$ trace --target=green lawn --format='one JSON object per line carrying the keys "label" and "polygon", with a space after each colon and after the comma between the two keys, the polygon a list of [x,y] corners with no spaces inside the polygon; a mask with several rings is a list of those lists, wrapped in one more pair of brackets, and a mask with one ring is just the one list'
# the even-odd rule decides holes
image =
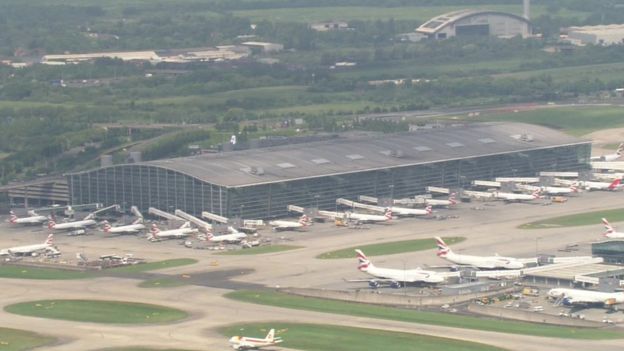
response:
{"label": "green lawn", "polygon": [[184,258],[178,259],[172,259],[154,262],[133,265],[127,266],[108,269],[105,271],[109,272],[132,273],[137,273],[156,270],[176,267],[194,264],[198,262],[196,259]]}
{"label": "green lawn", "polygon": [[582,107],[577,107],[546,108],[529,111],[523,111],[515,113],[489,114],[482,114],[479,119],[486,121],[507,121],[522,122],[541,125],[562,130],[570,134],[579,136],[594,131],[609,128],[620,127],[624,126],[624,118],[621,117],[624,113],[624,108],[620,107],[598,107],[594,106]]}
{"label": "green lawn", "polygon": [[606,329],[573,328],[513,321],[500,320],[443,313],[417,311],[380,306],[361,304],[315,298],[296,296],[278,292],[241,290],[225,294],[228,298],[252,303],[304,310],[371,318],[375,318],[408,322],[506,333],[550,337],[577,339],[615,339],[624,338],[624,333]]}
{"label": "green lawn", "polygon": [[[425,250],[434,249],[436,245],[435,241],[432,237],[431,239],[422,239],[399,241],[357,246],[347,248],[324,253],[317,256],[316,258],[325,259],[354,258],[355,254],[354,249],[360,249],[368,256],[378,256]],[[466,239],[463,237],[443,237],[443,240],[449,245],[461,242]]]}
{"label": "green lawn", "polygon": [[128,324],[145,324],[168,323],[177,321],[185,318],[189,315],[183,311],[167,307],[149,304],[117,301],[93,300],[41,300],[8,305],[3,309],[8,312],[21,315],[45,318],[66,320],[82,322]]}
{"label": "green lawn", "polygon": [[218,253],[218,255],[253,255],[271,253],[297,249],[302,248],[301,246],[287,245],[269,245],[263,246],[254,247],[246,249],[234,250],[226,251]]}
{"label": "green lawn", "polygon": [[241,324],[232,325],[222,329],[221,333],[228,337],[239,335],[265,338],[269,328],[274,328],[277,336],[282,337],[284,341],[278,346],[307,351],[376,351],[380,350],[389,351],[433,351],[437,350],[476,351],[503,350],[497,347],[459,340],[423,335],[379,330],[375,329],[348,327],[335,325],[324,325],[277,322],[269,323]]}
{"label": "green lawn", "polygon": [[624,76],[624,63],[618,62],[616,63],[599,64],[589,65],[564,67],[556,68],[522,71],[511,73],[500,74],[493,76],[498,78],[507,77],[521,79],[527,79],[531,77],[547,75],[551,76],[555,82],[568,80],[569,81],[592,80],[597,79],[608,80],[622,79]]}
{"label": "green lawn", "polygon": [[18,266],[6,265],[0,265],[0,278],[31,279],[54,280],[82,279],[86,278],[90,278],[94,276],[94,272],[86,272],[65,270],[48,268],[42,268]]}
{"label": "green lawn", "polygon": [[[274,22],[294,22],[309,23],[321,21],[340,20],[348,21],[357,20],[365,21],[370,20],[411,20],[425,22],[431,18],[448,12],[466,9],[464,5],[457,6],[401,6],[395,7],[349,6],[289,8],[278,8],[232,11],[236,17],[245,17],[255,22],[266,20]],[[485,9],[508,12],[522,15],[522,4],[512,5],[470,5],[469,8],[476,9]],[[587,17],[588,13],[563,10],[555,15],[563,17],[576,17],[582,19]],[[545,5],[532,5],[532,16],[536,17],[548,12]]]}
{"label": "green lawn", "polygon": [[596,234],[598,234],[602,228],[601,218],[605,218],[609,220],[610,223],[620,222],[624,221],[624,208],[619,208],[617,209],[589,212],[572,215],[561,216],[533,222],[520,225],[519,228],[524,229],[542,229],[564,227],[568,227],[588,225],[596,225]]}
{"label": "green lawn", "polygon": [[28,331],[6,328],[0,328],[0,350],[5,351],[25,351],[51,344],[56,340],[51,337],[40,335],[36,333]]}
{"label": "green lawn", "polygon": [[188,284],[184,280],[176,278],[161,278],[159,279],[146,280],[138,284],[138,287],[145,288],[170,288],[184,286]]}
{"label": "green lawn", "polygon": [[141,347],[124,347],[120,348],[109,348],[97,350],[98,351],[192,351],[194,350],[182,349],[168,349],[170,348],[164,349],[159,348]]}

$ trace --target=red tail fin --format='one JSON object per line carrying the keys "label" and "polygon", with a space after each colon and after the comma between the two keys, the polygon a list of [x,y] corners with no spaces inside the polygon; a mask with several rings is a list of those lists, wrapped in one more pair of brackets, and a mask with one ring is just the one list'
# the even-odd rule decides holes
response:
{"label": "red tail fin", "polygon": [[9,222],[14,224],[14,222],[15,224],[18,218],[13,211],[10,211],[10,213]]}
{"label": "red tail fin", "polygon": [[617,178],[609,185],[608,189],[612,190],[620,186],[622,180],[621,178]]}
{"label": "red tail fin", "polygon": [[49,234],[45,242],[46,245],[53,245],[53,240],[54,234]]}

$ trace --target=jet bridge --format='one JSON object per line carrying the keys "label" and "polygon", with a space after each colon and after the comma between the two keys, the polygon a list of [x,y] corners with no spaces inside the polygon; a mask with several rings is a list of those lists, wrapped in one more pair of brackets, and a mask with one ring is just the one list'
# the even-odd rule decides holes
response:
{"label": "jet bridge", "polygon": [[186,221],[184,219],[161,210],[157,209],[158,208],[149,207],[148,212],[148,213],[168,220],[184,222]]}

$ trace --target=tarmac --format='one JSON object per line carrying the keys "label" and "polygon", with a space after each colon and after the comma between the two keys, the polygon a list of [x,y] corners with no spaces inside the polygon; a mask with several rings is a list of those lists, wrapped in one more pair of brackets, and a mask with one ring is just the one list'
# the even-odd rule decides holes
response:
{"label": "tarmac", "polygon": [[[624,192],[588,192],[572,198],[567,203],[547,205],[541,200],[537,204],[463,203],[453,210],[440,209],[434,214],[458,217],[444,220],[413,218],[399,219],[388,225],[371,225],[364,229],[337,228],[330,223],[315,224],[306,232],[284,232],[276,234],[263,230],[262,235],[272,237],[274,242],[282,242],[305,247],[300,249],[260,255],[223,256],[212,251],[187,249],[177,241],[151,243],[144,239],[130,236],[107,237],[98,232],[91,236],[70,237],[55,234],[55,242],[63,253],[62,260],[75,263],[75,253],[81,253],[92,259],[104,254],[131,254],[152,261],[174,258],[196,258],[200,263],[137,275],[131,278],[110,275],[93,279],[58,281],[0,279],[3,286],[0,296],[2,306],[39,299],[109,299],[159,304],[181,309],[190,313],[190,318],[177,323],[164,325],[110,325],[53,320],[15,315],[0,311],[1,326],[28,330],[57,337],[58,344],[44,348],[52,351],[95,350],[107,347],[135,346],[170,347],[200,350],[228,349],[227,338],[218,333],[217,328],[233,323],[248,322],[279,321],[332,324],[417,333],[485,343],[511,350],[574,350],[599,348],[605,351],[623,349],[624,340],[586,341],[526,336],[303,311],[251,304],[226,299],[221,295],[233,289],[265,287],[367,288],[366,283],[345,283],[342,278],[361,279],[368,277],[356,269],[357,259],[322,260],[314,258],[319,254],[341,248],[391,241],[427,238],[434,236],[463,236],[468,239],[451,247],[457,252],[479,255],[497,254],[518,257],[535,257],[537,252],[571,256],[588,255],[589,243],[602,239],[603,228],[599,217],[593,225],[580,227],[521,230],[517,226],[527,222],[561,215],[624,207]],[[437,257],[433,250],[376,257],[372,260],[378,266],[402,268],[448,265],[449,263]],[[25,227],[14,228],[0,222],[0,248],[42,242],[47,234],[47,229]],[[187,276],[191,285],[172,288],[138,288],[141,279]],[[579,244],[580,252],[557,252],[568,244]]]}

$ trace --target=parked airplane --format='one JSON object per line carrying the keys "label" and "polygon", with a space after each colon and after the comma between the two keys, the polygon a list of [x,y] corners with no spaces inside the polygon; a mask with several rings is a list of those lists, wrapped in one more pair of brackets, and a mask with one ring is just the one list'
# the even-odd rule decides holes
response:
{"label": "parked airplane", "polygon": [[386,222],[392,220],[392,210],[386,209],[385,215],[375,215],[352,212],[341,213],[343,212],[322,211],[318,211],[319,215],[327,217],[334,219],[343,219],[357,221],[363,223],[373,223]]}
{"label": "parked airplane", "polygon": [[622,232],[617,232],[614,227],[612,227],[606,218],[602,218],[602,221],[605,227],[606,231],[603,235],[608,238],[614,239],[615,238],[624,238],[624,233]]}
{"label": "parked airplane", "polygon": [[171,239],[178,239],[187,237],[198,232],[198,229],[194,228],[191,228],[190,222],[186,222],[177,229],[173,229],[169,230],[161,231],[155,223],[152,226],[150,231],[148,235],[148,240],[153,241],[157,241]]}
{"label": "parked airplane", "polygon": [[508,193],[496,191],[493,193],[495,198],[501,199],[505,201],[511,202],[518,201],[531,201],[542,198],[540,195],[540,190],[536,190],[531,194],[526,194]]}
{"label": "parked airplane", "polygon": [[359,262],[358,267],[359,270],[379,279],[367,280],[370,286],[375,288],[378,287],[380,282],[388,282],[393,287],[397,288],[404,284],[421,282],[434,284],[443,282],[446,279],[444,275],[434,271],[423,270],[419,268],[406,270],[402,269],[380,268],[373,265],[372,263],[361,250],[356,249],[357,257]]}
{"label": "parked airplane", "polygon": [[582,305],[580,306],[601,305],[608,308],[612,308],[615,305],[624,303],[624,292],[616,292],[610,293],[577,289],[559,288],[554,288],[548,291],[548,296],[553,299],[556,299],[564,305],[569,306]]}
{"label": "parked airplane", "polygon": [[578,187],[574,184],[567,187],[540,186],[531,185],[527,184],[518,184],[515,186],[521,189],[526,190],[534,192],[537,191],[550,195],[558,195],[574,193],[578,193]]}
{"label": "parked airplane", "polygon": [[392,207],[391,210],[393,214],[396,214],[400,216],[420,216],[429,215],[432,213],[432,209],[431,205],[429,205],[424,209],[405,208],[401,207]]}
{"label": "parked airplane", "polygon": [[498,256],[477,256],[457,254],[452,251],[440,237],[434,237],[437,243],[438,249],[437,255],[442,258],[454,263],[461,265],[467,265],[485,269],[495,269],[499,268],[510,269],[520,269],[524,267],[524,263],[515,258]]}
{"label": "parked airplane", "polygon": [[424,203],[429,206],[453,206],[457,204],[456,195],[456,193],[451,193],[448,198],[448,199],[444,200],[440,199],[426,199],[425,198]]}
{"label": "parked airplane", "polygon": [[97,225],[96,221],[92,219],[92,214],[79,221],[56,223],[54,219],[50,219],[48,223],[48,229],[53,230],[68,230],[85,229],[85,228]]}
{"label": "parked airplane", "polygon": [[264,339],[241,336],[234,336],[229,339],[229,342],[234,350],[247,350],[258,349],[269,346],[273,346],[279,343],[283,342],[282,337],[275,337],[275,330],[272,328]]}
{"label": "parked airplane", "polygon": [[622,155],[624,151],[624,143],[620,143],[614,154],[610,154],[593,157],[590,158],[590,161],[599,161],[610,162],[618,160]]}
{"label": "parked airplane", "polygon": [[36,256],[42,252],[47,252],[58,253],[59,251],[53,247],[53,234],[49,234],[47,238],[44,243],[40,244],[36,244],[23,246],[19,246],[6,249],[0,251],[0,255],[25,256]]}
{"label": "parked airplane", "polygon": [[133,235],[138,233],[144,230],[145,226],[143,223],[143,218],[136,219],[136,221],[129,225],[118,226],[113,228],[108,221],[104,221],[102,231],[108,234],[114,234],[123,235],[128,234]]}
{"label": "parked airplane", "polygon": [[285,221],[281,220],[269,221],[269,225],[273,226],[273,230],[275,231],[296,230],[304,228],[311,224],[309,217],[304,214],[298,219],[300,220],[296,222],[292,221]]}
{"label": "parked airplane", "polygon": [[207,238],[207,240],[211,242],[222,243],[222,242],[229,243],[237,243],[247,238],[247,234],[240,232],[236,231],[229,234],[217,235],[216,236],[211,233],[208,233]]}
{"label": "parked airplane", "polygon": [[39,215],[32,210],[28,212],[29,217],[20,218],[12,211],[10,211],[9,223],[13,224],[34,225],[39,225],[47,221],[49,219],[45,216]]}
{"label": "parked airplane", "polygon": [[606,182],[584,181],[578,181],[578,185],[588,190],[607,190],[612,191],[621,189],[623,185],[621,184],[622,178],[617,178],[610,183]]}

